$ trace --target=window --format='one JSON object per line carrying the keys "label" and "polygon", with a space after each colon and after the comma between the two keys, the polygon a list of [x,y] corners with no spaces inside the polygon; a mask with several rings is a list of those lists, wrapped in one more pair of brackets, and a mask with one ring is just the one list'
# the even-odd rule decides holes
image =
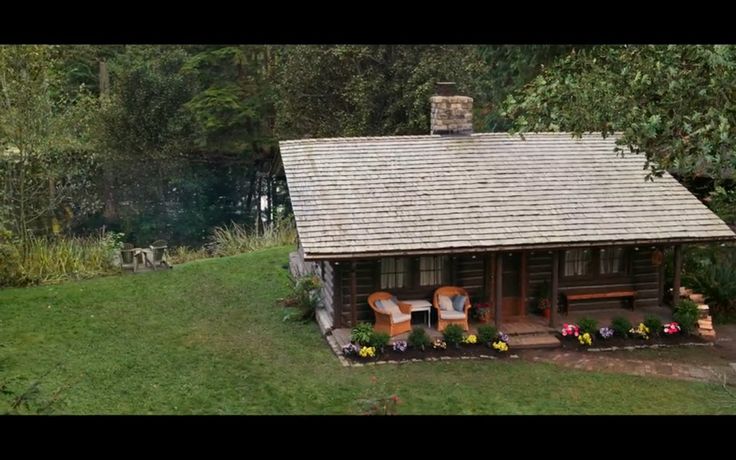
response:
{"label": "window", "polygon": [[381,261],[381,289],[400,288],[407,286],[408,282],[408,259],[404,258],[383,258]]}
{"label": "window", "polygon": [[438,286],[446,283],[447,263],[448,258],[445,256],[428,256],[424,257],[420,257],[420,286]]}
{"label": "window", "polygon": [[590,249],[573,249],[571,250],[566,250],[564,254],[564,277],[586,276],[589,272],[592,258]]}
{"label": "window", "polygon": [[616,274],[625,272],[624,259],[624,248],[602,248],[599,253],[600,261],[600,274]]}

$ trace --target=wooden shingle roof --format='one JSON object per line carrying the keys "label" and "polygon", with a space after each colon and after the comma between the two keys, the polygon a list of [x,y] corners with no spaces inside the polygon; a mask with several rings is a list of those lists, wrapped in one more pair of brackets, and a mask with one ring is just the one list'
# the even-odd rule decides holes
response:
{"label": "wooden shingle roof", "polygon": [[491,133],[466,136],[406,136],[317,139],[282,141],[280,147],[300,239],[307,259],[334,259],[375,255],[422,254],[528,248],[547,248],[612,243],[686,242],[736,239],[736,235],[727,225],[670,175],[645,182],[644,157],[630,153],[622,157],[614,153],[615,139],[591,134],[578,139],[567,133],[526,134],[523,138],[502,133]]}

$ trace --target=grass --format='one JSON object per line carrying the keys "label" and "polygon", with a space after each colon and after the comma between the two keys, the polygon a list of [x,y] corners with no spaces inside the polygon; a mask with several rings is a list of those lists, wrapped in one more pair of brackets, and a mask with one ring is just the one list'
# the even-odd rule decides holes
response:
{"label": "grass", "polygon": [[[86,414],[360,414],[360,400],[399,394],[399,414],[684,414],[736,413],[736,404],[716,385],[569,370],[546,364],[512,361],[463,361],[419,363],[343,369],[318,333],[316,325],[281,321],[285,312],[275,301],[289,293],[289,283],[285,266],[290,247],[283,246],[232,257],[194,261],[170,270],[0,291],[0,386],[18,395],[40,378],[37,393],[29,396],[30,403],[20,412],[35,413],[51,401],[53,413]],[[0,394],[0,413],[7,412],[14,398]]]}

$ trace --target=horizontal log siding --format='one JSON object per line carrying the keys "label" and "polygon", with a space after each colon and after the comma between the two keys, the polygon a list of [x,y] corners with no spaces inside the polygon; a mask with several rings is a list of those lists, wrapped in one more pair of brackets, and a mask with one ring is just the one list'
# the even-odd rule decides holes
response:
{"label": "horizontal log siding", "polygon": [[647,247],[634,252],[632,259],[632,271],[634,278],[634,286],[637,291],[636,307],[644,307],[659,306],[659,278],[660,274],[659,267],[652,264],[652,258],[654,249]]}
{"label": "horizontal log siding", "polygon": [[[566,279],[561,275],[560,280],[560,293],[573,289],[577,292],[589,291],[594,292],[605,289],[616,290],[627,290],[633,287],[637,292],[636,307],[658,306],[659,273],[658,268],[651,263],[653,249],[646,247],[637,251],[631,250],[629,263],[630,275],[614,278],[599,277],[595,279],[581,280]],[[529,253],[529,295],[527,305],[527,312],[532,312],[536,309],[538,291],[544,281],[551,281],[552,255],[545,252],[535,252]],[[575,301],[570,304],[570,311],[611,308],[620,308],[625,306],[623,299],[594,299],[582,301]]]}
{"label": "horizontal log siding", "polygon": [[[451,267],[449,278],[455,277],[453,283],[466,289],[471,298],[471,302],[485,302],[484,283],[484,267],[483,256],[478,255],[475,259],[470,255],[458,255],[451,259]],[[367,299],[370,294],[380,290],[380,260],[361,260],[356,262],[357,322],[371,322],[375,320],[373,312],[368,305]],[[344,325],[350,325],[351,316],[350,269],[350,262],[341,262],[342,319]],[[423,287],[416,286],[399,289],[388,289],[400,299],[425,299],[431,302],[434,292],[440,286],[433,286]],[[418,280],[418,273],[412,273],[411,279]]]}
{"label": "horizontal log siding", "polygon": [[[378,262],[370,260],[365,261],[357,261],[356,266],[356,294],[357,322],[373,322],[374,318],[372,311],[367,303],[368,296],[376,290],[375,276],[376,266]],[[351,261],[340,262],[341,269],[340,272],[342,278],[341,287],[342,306],[341,310],[343,326],[353,326],[352,321],[351,278]]]}
{"label": "horizontal log siding", "polygon": [[534,313],[538,302],[538,293],[545,280],[548,284],[549,290],[551,293],[552,263],[552,254],[546,251],[542,252],[535,251],[528,253],[528,291],[526,307],[528,313]]}
{"label": "horizontal log siding", "polygon": [[301,268],[301,276],[311,275],[315,275],[319,277],[322,283],[322,287],[320,293],[322,304],[327,311],[334,324],[334,269],[330,262],[324,261],[312,262],[314,261],[304,261],[304,255],[303,250],[300,246],[298,249],[298,263]]}
{"label": "horizontal log siding", "polygon": [[334,274],[334,268],[330,262],[323,262],[321,273],[322,285],[321,295],[323,304],[332,319],[334,324],[334,284],[335,279]]}
{"label": "horizontal log siding", "polygon": [[[560,276],[560,292],[573,289],[577,292],[594,291],[605,289],[618,290],[636,289],[638,293],[636,307],[655,306],[659,304],[658,297],[659,276],[658,268],[651,264],[652,248],[642,248],[638,251],[632,250],[630,258],[630,274],[619,278],[599,278],[592,280],[570,280]],[[452,273],[454,284],[466,288],[473,303],[488,301],[492,284],[492,271],[485,266],[485,256],[459,255],[452,259]],[[357,317],[359,322],[374,322],[374,315],[367,303],[367,299],[370,294],[380,289],[380,262],[376,260],[361,260],[356,263],[357,295]],[[552,269],[552,255],[547,251],[533,251],[528,253],[528,292],[526,306],[527,313],[534,313],[537,305],[537,295],[542,284],[546,281],[551,285]],[[330,283],[327,279],[334,279],[334,266],[326,263],[324,276],[325,286],[324,290],[333,289],[336,284],[341,285],[340,292],[336,292],[335,299],[341,298],[343,325],[349,326],[351,319],[350,274],[350,262],[341,262],[341,283]],[[607,308],[619,308],[625,306],[622,299],[595,299],[591,300],[571,302],[570,311]],[[426,299],[431,301],[434,291],[437,287],[413,287],[390,290],[400,299]]]}
{"label": "horizontal log siding", "polygon": [[457,256],[457,270],[455,276],[455,284],[467,290],[471,299],[471,303],[483,303],[487,302],[487,296],[485,292],[484,279],[484,255],[478,255],[474,258],[469,255]]}

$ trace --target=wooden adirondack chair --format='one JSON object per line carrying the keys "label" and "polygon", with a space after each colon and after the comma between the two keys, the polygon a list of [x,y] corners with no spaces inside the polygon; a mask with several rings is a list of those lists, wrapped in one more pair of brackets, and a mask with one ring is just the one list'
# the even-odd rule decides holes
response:
{"label": "wooden adirondack chair", "polygon": [[152,258],[151,262],[154,270],[159,267],[171,268],[166,259],[167,253],[167,245],[166,241],[162,240],[157,240],[150,245],[149,248],[151,250],[151,254]]}
{"label": "wooden adirondack chair", "polygon": [[132,269],[134,273],[137,269],[138,261],[136,256],[135,258],[135,250],[133,245],[129,243],[124,243],[122,248],[120,251],[121,269]]}

